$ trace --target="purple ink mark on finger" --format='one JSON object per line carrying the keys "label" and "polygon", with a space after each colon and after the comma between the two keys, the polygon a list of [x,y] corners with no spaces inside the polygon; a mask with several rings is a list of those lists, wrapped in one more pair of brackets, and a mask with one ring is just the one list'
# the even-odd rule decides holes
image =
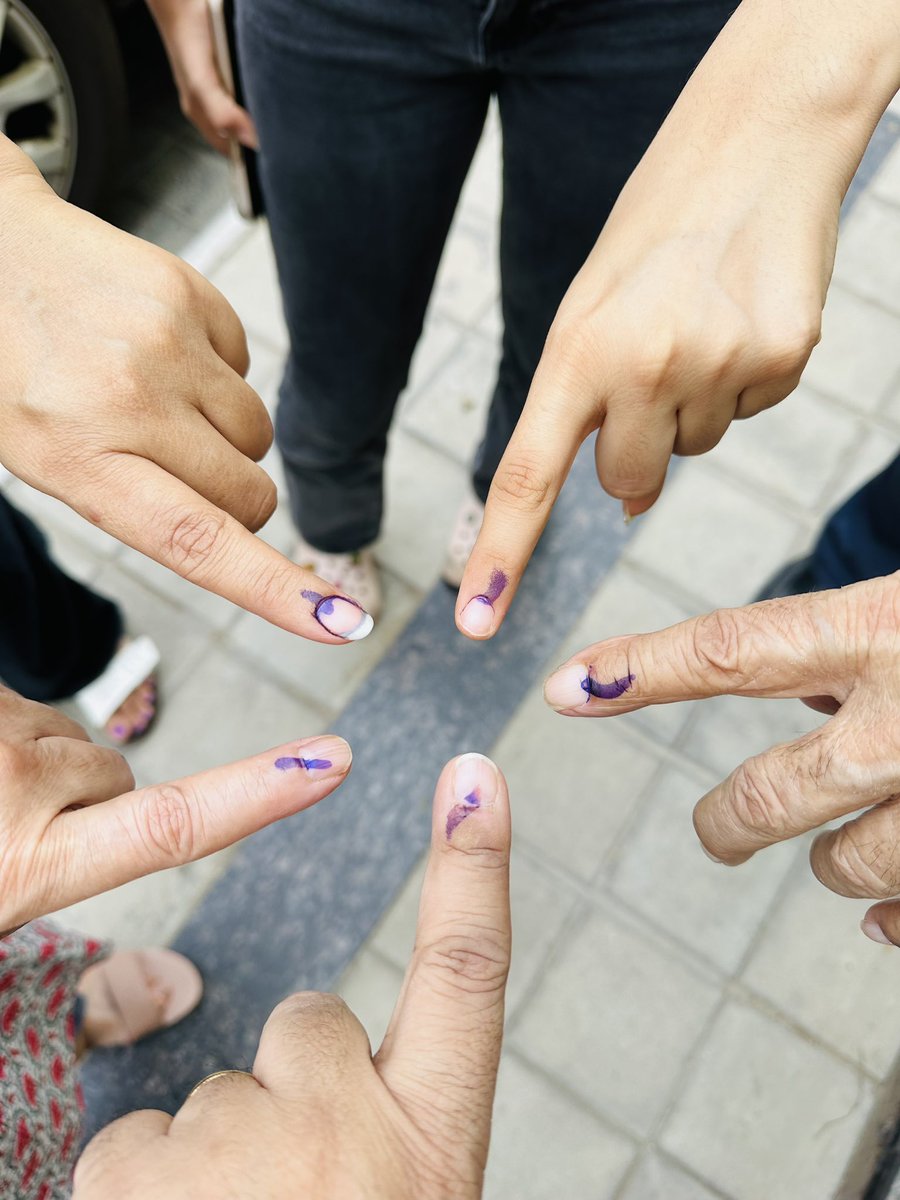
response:
{"label": "purple ink mark on finger", "polygon": [[465,796],[463,802],[454,805],[448,813],[446,824],[446,837],[449,839],[459,824],[480,807],[480,800],[475,790]]}
{"label": "purple ink mark on finger", "polygon": [[608,700],[618,698],[628,691],[635,680],[635,676],[631,674],[608,683],[602,683],[594,679],[591,668],[589,668],[587,677],[581,681],[581,688],[589,696]]}
{"label": "purple ink mark on finger", "polygon": [[308,770],[322,770],[331,768],[333,764],[330,760],[313,758],[309,759],[298,757],[288,757],[290,756],[277,759],[274,764],[276,768],[283,771],[295,768],[302,768]]}
{"label": "purple ink mark on finger", "polygon": [[495,568],[492,572],[488,588],[484,594],[478,598],[482,599],[492,604],[496,601],[505,589],[508,584],[508,579],[505,573],[501,570]]}

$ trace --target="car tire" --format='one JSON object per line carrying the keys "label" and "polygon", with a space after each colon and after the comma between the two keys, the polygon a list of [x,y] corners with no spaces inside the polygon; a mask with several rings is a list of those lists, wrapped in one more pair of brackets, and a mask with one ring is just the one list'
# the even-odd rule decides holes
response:
{"label": "car tire", "polygon": [[10,0],[4,35],[0,47],[0,89],[3,83],[2,62],[15,69],[16,55],[27,61],[30,54],[44,60],[48,83],[51,70],[58,86],[51,97],[7,114],[7,133],[40,163],[45,154],[47,178],[61,195],[83,208],[95,207],[124,145],[127,116],[127,96],[124,67],[115,28],[103,0]]}

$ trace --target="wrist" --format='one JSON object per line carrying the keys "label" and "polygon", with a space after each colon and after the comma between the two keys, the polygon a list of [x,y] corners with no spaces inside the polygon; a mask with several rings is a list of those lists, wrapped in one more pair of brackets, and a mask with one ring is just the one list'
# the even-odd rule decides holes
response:
{"label": "wrist", "polygon": [[782,0],[744,0],[690,79],[666,123],[676,137],[688,129],[688,140],[707,158],[710,152],[737,174],[775,172],[782,178],[803,176],[811,189],[843,196],[879,119],[900,84],[900,10],[894,0],[795,0],[787,7]]}

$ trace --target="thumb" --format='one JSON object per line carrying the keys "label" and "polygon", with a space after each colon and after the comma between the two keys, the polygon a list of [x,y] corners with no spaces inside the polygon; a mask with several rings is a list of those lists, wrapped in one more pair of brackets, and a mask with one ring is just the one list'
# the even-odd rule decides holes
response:
{"label": "thumb", "polygon": [[352,755],[349,745],[338,737],[328,735],[293,743],[243,761],[169,783],[129,792],[109,801],[59,813],[48,829],[40,850],[58,894],[67,905],[148,874],[205,857],[282,818],[313,805],[338,787],[350,770]]}
{"label": "thumb", "polygon": [[383,1080],[419,1125],[463,1157],[478,1172],[483,1171],[488,1145],[491,1113],[502,1038],[505,990],[511,943],[508,872],[510,840],[510,820],[506,784],[496,765],[480,754],[467,754],[446,765],[436,789],[433,812],[432,846],[422,894],[413,957],[383,1045],[375,1061]]}

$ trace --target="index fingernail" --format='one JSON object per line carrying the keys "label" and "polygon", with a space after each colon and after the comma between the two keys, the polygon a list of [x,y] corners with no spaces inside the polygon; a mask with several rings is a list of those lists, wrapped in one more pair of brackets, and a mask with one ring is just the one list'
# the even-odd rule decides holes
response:
{"label": "index fingernail", "polygon": [[460,612],[459,623],[466,633],[478,638],[485,637],[493,632],[496,621],[494,605],[508,584],[508,578],[502,570],[494,569],[491,574],[490,580],[485,592],[474,596]]}
{"label": "index fingernail", "polygon": [[585,706],[594,698],[605,700],[616,700],[630,690],[636,677],[630,674],[604,681],[598,678],[592,664],[576,663],[561,667],[547,679],[544,688],[544,699],[550,706],[559,711]]}
{"label": "index fingernail", "polygon": [[304,590],[301,595],[313,605],[313,615],[320,625],[336,637],[351,641],[361,640],[371,632],[374,626],[374,620],[357,602],[348,597],[337,595],[326,595],[310,590]]}
{"label": "index fingernail", "polygon": [[455,802],[447,814],[445,828],[447,840],[451,839],[455,831],[469,816],[483,808],[491,808],[498,793],[499,777],[496,766],[485,755],[470,753],[460,757],[455,763],[453,775],[453,791]]}

